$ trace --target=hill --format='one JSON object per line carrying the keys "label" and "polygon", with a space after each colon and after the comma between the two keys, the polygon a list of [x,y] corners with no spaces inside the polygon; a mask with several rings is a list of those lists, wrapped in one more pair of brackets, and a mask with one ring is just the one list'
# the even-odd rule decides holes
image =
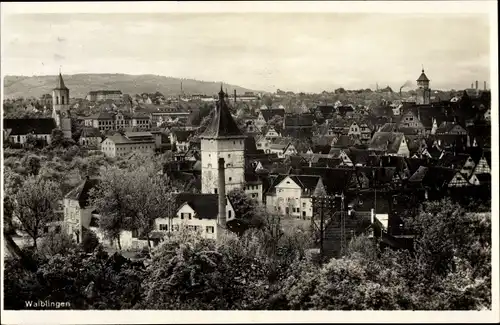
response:
{"label": "hill", "polygon": [[[66,85],[70,90],[71,97],[78,98],[84,98],[90,90],[120,90],[125,94],[132,94],[150,93],[158,91],[167,96],[180,94],[180,86],[182,81],[183,91],[188,94],[204,94],[211,95],[217,93],[220,89],[220,82],[201,81],[190,79],[184,79],[153,75],[102,74],[77,74],[73,75],[63,75],[64,81]],[[30,77],[20,76],[5,76],[4,83],[4,98],[29,97],[33,97],[38,98],[44,94],[51,93],[56,83],[56,75],[50,76],[34,76]],[[224,91],[228,91],[231,96],[236,88],[237,93],[242,93],[246,91],[254,91],[239,86],[224,84]]]}

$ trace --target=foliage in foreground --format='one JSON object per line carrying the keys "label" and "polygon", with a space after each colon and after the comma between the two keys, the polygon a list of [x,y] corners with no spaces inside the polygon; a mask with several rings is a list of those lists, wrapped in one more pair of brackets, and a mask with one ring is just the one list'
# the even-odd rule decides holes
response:
{"label": "foliage in foreground", "polygon": [[348,256],[341,259],[333,259],[321,266],[314,263],[303,248],[304,244],[293,235],[284,233],[278,237],[269,236],[269,228],[248,230],[242,237],[229,236],[219,243],[199,238],[184,232],[168,238],[152,252],[152,258],[146,267],[140,262],[131,262],[119,255],[109,256],[99,248],[87,255],[78,247],[72,247],[62,255],[56,246],[52,251],[53,256],[36,254],[39,267],[37,274],[25,271],[15,259],[5,262],[5,309],[23,309],[25,300],[70,301],[74,309],[114,309],[283,310],[291,309],[306,310],[475,310],[491,308],[491,216],[465,213],[461,207],[445,201],[423,204],[417,217],[410,221],[418,232],[415,252],[379,250],[369,238],[360,237],[351,243]]}

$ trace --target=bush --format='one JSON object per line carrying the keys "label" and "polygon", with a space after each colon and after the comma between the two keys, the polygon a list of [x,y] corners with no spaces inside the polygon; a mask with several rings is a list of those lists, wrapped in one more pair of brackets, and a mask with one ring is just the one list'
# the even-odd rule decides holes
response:
{"label": "bush", "polygon": [[58,254],[65,255],[69,252],[76,247],[76,244],[72,237],[64,232],[58,233],[53,232],[49,232],[43,239],[42,237],[42,242],[40,248],[39,253],[44,256],[53,256]]}
{"label": "bush", "polygon": [[94,251],[99,245],[99,241],[96,235],[93,231],[89,230],[84,230],[83,232],[81,246],[83,250],[87,253],[90,253]]}

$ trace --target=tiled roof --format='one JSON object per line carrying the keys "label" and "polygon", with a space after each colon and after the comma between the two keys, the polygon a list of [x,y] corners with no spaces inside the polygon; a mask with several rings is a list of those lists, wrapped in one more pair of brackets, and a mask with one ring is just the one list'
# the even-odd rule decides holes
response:
{"label": "tiled roof", "polygon": [[428,167],[420,166],[417,170],[408,180],[409,182],[414,183],[421,183],[424,179],[426,174],[429,169]]}
{"label": "tiled roof", "polygon": [[440,189],[447,185],[453,178],[456,172],[452,168],[438,167],[429,167],[429,168],[423,180],[423,185],[429,187],[436,188]]}
{"label": "tiled roof", "polygon": [[92,127],[83,127],[81,133],[81,137],[101,137],[101,133],[99,130],[99,129]]}
{"label": "tiled roof", "polygon": [[368,157],[374,153],[370,151],[363,149],[350,148],[349,153],[349,157],[354,165],[359,164],[365,165],[368,161]]}
{"label": "tiled roof", "polygon": [[301,127],[309,128],[313,126],[314,116],[311,114],[297,114],[295,115],[285,115],[285,116],[284,122],[285,128],[303,128]]}
{"label": "tiled roof", "polygon": [[218,214],[218,194],[206,194],[184,193],[177,194],[175,199],[176,203],[176,208],[179,209],[185,202],[195,211],[197,219],[216,219]]}
{"label": "tiled roof", "polygon": [[81,209],[86,208],[89,204],[89,194],[90,190],[99,185],[99,180],[97,179],[86,179],[80,184],[68,193],[66,194],[65,198],[73,200],[77,200],[79,203]]}
{"label": "tiled roof", "polygon": [[387,132],[376,132],[373,137],[369,145],[369,150],[378,150],[385,151],[389,153],[397,153],[399,149],[402,140],[404,136],[403,133]]}
{"label": "tiled roof", "polygon": [[333,148],[348,148],[353,146],[357,143],[352,138],[347,135],[341,135],[332,147]]}
{"label": "tiled roof", "polygon": [[461,154],[445,153],[438,163],[438,166],[443,167],[445,167],[457,169],[462,168],[462,167],[466,162],[469,157],[469,155],[465,154]]}
{"label": "tiled roof", "polygon": [[176,141],[183,142],[187,141],[189,137],[195,133],[195,131],[193,130],[177,129],[172,130],[172,132],[176,139],[178,140]]}
{"label": "tiled roof", "polygon": [[106,120],[114,119],[113,118],[113,114],[112,116],[109,112],[103,111],[101,111],[101,112],[94,114],[88,117],[88,119]]}
{"label": "tiled roof", "polygon": [[302,167],[302,174],[312,175],[316,175],[321,176],[324,185],[327,192],[330,194],[338,193],[346,189],[351,177],[353,171],[351,169],[337,168],[306,167]]}
{"label": "tiled roof", "polygon": [[231,114],[224,98],[225,93],[221,90],[219,93],[219,99],[217,103],[217,107],[214,115],[210,124],[202,135],[202,138],[216,139],[223,138],[244,137],[241,131],[238,127]]}
{"label": "tiled roof", "polygon": [[396,132],[398,128],[396,123],[385,123],[379,130],[379,132]]}
{"label": "tiled roof", "polygon": [[11,129],[10,135],[25,135],[30,133],[39,134],[51,134],[52,130],[57,127],[54,119],[50,118],[30,118],[26,119],[3,119],[3,129]]}
{"label": "tiled roof", "polygon": [[285,115],[285,110],[283,109],[268,109],[264,110],[261,110],[260,112],[264,118],[266,122],[267,122],[273,118],[274,116],[278,115],[282,117],[286,116]]}

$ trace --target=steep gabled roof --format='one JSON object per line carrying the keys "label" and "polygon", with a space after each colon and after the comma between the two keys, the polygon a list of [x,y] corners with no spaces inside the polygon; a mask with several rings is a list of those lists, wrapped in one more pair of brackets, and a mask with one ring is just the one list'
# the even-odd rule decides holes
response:
{"label": "steep gabled roof", "polygon": [[65,85],[61,74],[60,72],[57,80],[56,88],[55,86],[54,90],[68,90],[68,89]]}
{"label": "steep gabled roof", "polygon": [[211,123],[204,132],[201,136],[201,138],[210,139],[237,138],[243,138],[244,136],[234,120],[230,112],[224,97],[225,95],[221,87],[219,94],[219,99],[216,105],[216,110]]}
{"label": "steep gabled roof", "polygon": [[86,208],[89,204],[89,194],[91,189],[95,187],[99,184],[99,180],[97,179],[86,179],[76,187],[72,190],[66,194],[65,198],[68,199],[73,200],[77,200],[79,203],[81,209]]}
{"label": "steep gabled roof", "polygon": [[195,211],[197,219],[216,219],[218,214],[218,194],[206,194],[184,193],[180,193],[175,196],[176,206],[176,210],[186,203]]}
{"label": "steep gabled roof", "polygon": [[379,150],[386,151],[390,153],[394,153],[398,152],[401,142],[404,136],[403,133],[389,132],[376,132],[373,136],[369,146],[369,150]]}

